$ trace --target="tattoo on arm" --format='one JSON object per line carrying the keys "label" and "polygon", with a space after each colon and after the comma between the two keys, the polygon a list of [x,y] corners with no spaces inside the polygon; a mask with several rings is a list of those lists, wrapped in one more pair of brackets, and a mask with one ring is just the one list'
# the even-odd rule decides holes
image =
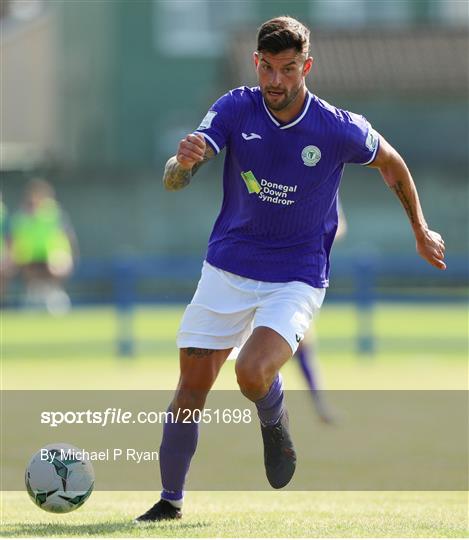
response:
{"label": "tattoo on arm", "polygon": [[191,175],[191,170],[182,169],[175,156],[172,156],[166,164],[163,178],[163,182],[166,189],[172,191],[176,191],[181,189],[187,186],[190,182],[192,174]]}
{"label": "tattoo on arm", "polygon": [[205,357],[210,355],[216,351],[209,349],[205,349],[189,347],[185,349],[188,356],[193,356],[199,358]]}
{"label": "tattoo on arm", "polygon": [[408,195],[403,188],[403,182],[398,181],[393,185],[391,186],[400,200],[410,220],[411,224],[415,224],[415,215],[413,205],[411,200]]}
{"label": "tattoo on arm", "polygon": [[166,164],[163,178],[163,182],[166,189],[170,191],[175,191],[185,188],[190,182],[192,177],[200,167],[215,155],[213,149],[207,144],[203,160],[200,162],[195,164],[191,170],[183,169],[180,165],[175,156],[171,157]]}

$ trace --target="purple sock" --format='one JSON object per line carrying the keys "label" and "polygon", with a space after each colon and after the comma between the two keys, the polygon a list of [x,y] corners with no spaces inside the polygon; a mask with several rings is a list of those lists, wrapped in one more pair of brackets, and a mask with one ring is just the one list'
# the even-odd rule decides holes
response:
{"label": "purple sock", "polygon": [[313,362],[308,358],[308,350],[304,345],[299,348],[295,354],[299,361],[301,369],[306,380],[309,388],[312,393],[318,390],[318,386],[314,372]]}
{"label": "purple sock", "polygon": [[259,419],[264,426],[276,424],[283,412],[284,397],[282,379],[280,373],[278,373],[271,386],[267,394],[262,398],[255,402],[257,408]]}
{"label": "purple sock", "polygon": [[166,421],[164,425],[162,442],[160,448],[160,469],[163,489],[160,497],[169,501],[182,501],[184,494],[184,485],[191,461],[196,449],[198,440],[198,423],[174,423]]}

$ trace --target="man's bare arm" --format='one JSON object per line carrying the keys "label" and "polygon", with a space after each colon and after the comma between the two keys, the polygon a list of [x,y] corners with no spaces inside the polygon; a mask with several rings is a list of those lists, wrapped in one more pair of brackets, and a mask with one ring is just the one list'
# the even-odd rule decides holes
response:
{"label": "man's bare arm", "polygon": [[436,232],[430,230],[425,220],[414,181],[403,159],[398,152],[380,135],[380,147],[375,159],[369,166],[379,169],[386,184],[392,189],[399,199],[407,214],[415,235],[417,251],[421,257],[434,266],[440,269],[446,269],[444,261],[445,246],[442,237]]}
{"label": "man's bare arm", "polygon": [[196,134],[191,134],[181,141],[179,145],[177,154],[169,159],[166,164],[163,179],[163,183],[166,189],[172,191],[177,191],[187,186],[190,182],[192,177],[200,167],[215,155],[215,153],[211,146],[207,145],[202,135]]}

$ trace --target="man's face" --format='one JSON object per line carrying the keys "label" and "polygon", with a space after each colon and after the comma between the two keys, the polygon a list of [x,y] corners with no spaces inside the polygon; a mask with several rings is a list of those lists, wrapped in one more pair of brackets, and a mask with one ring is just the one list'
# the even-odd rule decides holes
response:
{"label": "man's face", "polygon": [[269,108],[274,111],[281,111],[287,108],[290,104],[294,102],[304,84],[304,79],[311,68],[313,60],[311,57],[305,58],[305,56],[292,48],[280,52],[276,54],[265,52],[254,52],[254,59],[260,88],[265,101]]}

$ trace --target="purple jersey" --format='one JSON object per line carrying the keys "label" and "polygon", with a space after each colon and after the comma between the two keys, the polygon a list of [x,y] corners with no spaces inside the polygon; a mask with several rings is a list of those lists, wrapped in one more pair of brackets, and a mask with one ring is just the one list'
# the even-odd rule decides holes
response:
{"label": "purple jersey", "polygon": [[338,190],[345,163],[367,164],[374,160],[379,144],[378,136],[364,117],[337,108],[309,93],[298,116],[287,124],[282,124],[268,110],[259,88],[240,87],[222,96],[208,112],[196,132],[202,134],[217,154],[227,146],[224,167],[224,193],[222,206],[210,237],[206,259],[212,265],[235,274],[257,280],[271,282],[302,281],[314,287],[327,287],[329,275],[329,255],[338,225]]}

